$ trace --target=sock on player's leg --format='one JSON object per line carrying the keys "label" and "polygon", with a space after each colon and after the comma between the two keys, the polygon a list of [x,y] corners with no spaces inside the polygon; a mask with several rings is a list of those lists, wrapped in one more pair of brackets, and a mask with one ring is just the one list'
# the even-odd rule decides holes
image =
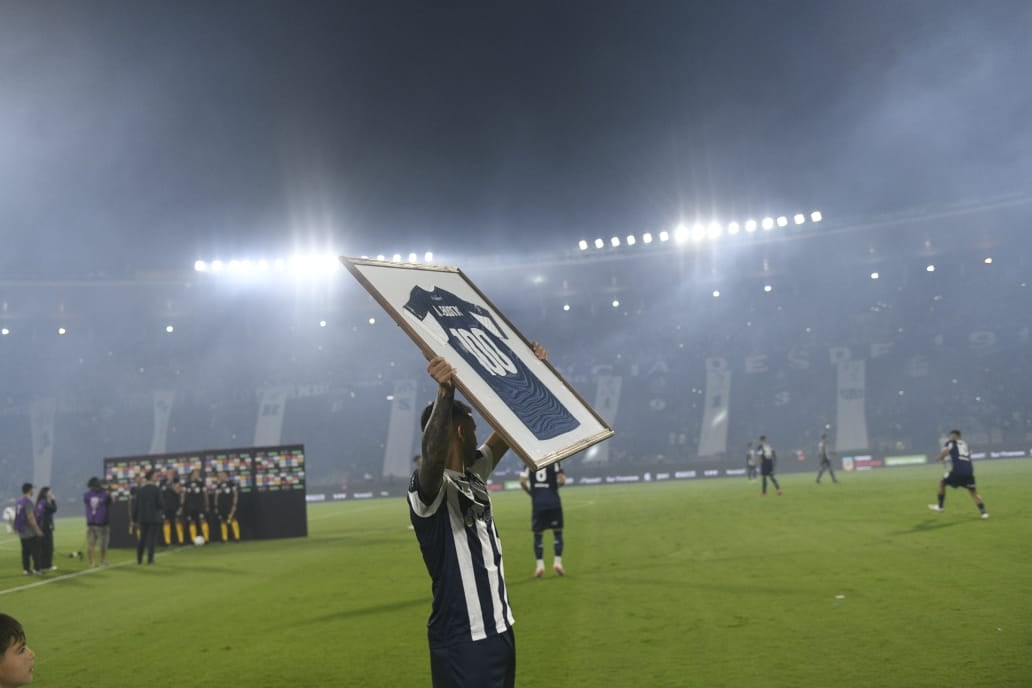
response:
{"label": "sock on player's leg", "polygon": [[240,539],[240,527],[238,522],[235,518],[231,522],[231,526],[234,538],[234,540],[239,541]]}
{"label": "sock on player's leg", "polygon": [[201,530],[204,538],[206,542],[210,542],[210,530],[209,525],[206,520],[201,522]]}
{"label": "sock on player's leg", "polygon": [[554,553],[557,563],[562,555],[564,546],[563,533],[561,530],[554,531]]}
{"label": "sock on player's leg", "polygon": [[162,527],[163,536],[166,547],[171,544],[171,523],[165,522]]}
{"label": "sock on player's leg", "polygon": [[177,522],[175,525],[177,538],[178,540],[178,544],[184,544],[184,531],[182,523]]}
{"label": "sock on player's leg", "polygon": [[978,508],[981,513],[986,513],[986,508],[984,502],[978,502],[977,505]]}
{"label": "sock on player's leg", "polygon": [[221,522],[220,524],[221,538],[222,542],[228,542],[228,527],[225,522]]}
{"label": "sock on player's leg", "polygon": [[763,474],[762,479],[762,494],[766,494],[767,488],[767,476]]}
{"label": "sock on player's leg", "polygon": [[940,509],[944,508],[944,503],[945,495],[940,493],[937,497],[938,505]]}
{"label": "sock on player's leg", "polygon": [[197,527],[195,523],[191,521],[188,526],[190,538],[190,542],[192,542],[196,539],[197,535]]}
{"label": "sock on player's leg", "polygon": [[534,533],[534,549],[535,557],[540,563],[543,559],[543,533]]}

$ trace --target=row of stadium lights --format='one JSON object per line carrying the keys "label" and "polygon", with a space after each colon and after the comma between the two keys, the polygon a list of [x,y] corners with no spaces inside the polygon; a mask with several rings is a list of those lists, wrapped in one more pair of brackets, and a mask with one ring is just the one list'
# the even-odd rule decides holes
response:
{"label": "row of stadium lights", "polygon": [[[806,223],[807,219],[805,214],[797,213],[790,220],[787,216],[767,217],[760,221],[750,219],[743,224],[732,222],[725,226],[717,222],[712,222],[708,226],[698,223],[690,228],[683,223],[677,226],[672,232],[664,230],[655,235],[649,232],[642,234],[640,240],[633,234],[623,238],[616,236],[611,237],[608,243],[602,238],[596,238],[593,243],[594,248],[601,250],[607,247],[618,248],[622,245],[633,246],[639,244],[648,245],[655,242],[666,243],[672,241],[676,244],[684,244],[690,240],[697,243],[705,239],[716,240],[725,234],[733,236],[742,233],[753,234],[759,230],[766,231],[787,227],[791,223],[798,226]],[[812,211],[809,218],[811,223],[820,223],[823,219],[821,211]],[[582,239],[577,246],[582,251],[587,251],[591,245],[588,241]]]}
{"label": "row of stadium lights", "polygon": [[[219,259],[209,261],[197,260],[194,264],[194,271],[199,272],[224,273],[245,275],[265,273],[287,273],[305,275],[319,272],[324,273],[336,271],[342,266],[336,253],[322,255],[298,255],[288,259],[276,259],[271,261],[264,259],[253,261],[248,259],[223,261]],[[423,253],[422,261],[417,253],[408,253],[407,260],[409,264],[433,263],[433,251]],[[395,254],[389,257],[380,253],[375,260],[399,263],[405,262],[403,254]],[[363,260],[371,257],[363,255]]]}
{"label": "row of stadium lights", "polygon": [[[166,334],[172,334],[176,331],[173,325],[169,324],[164,327]],[[0,336],[7,336],[12,332],[9,328],[4,327],[0,329]],[[57,330],[58,335],[63,336],[69,333],[66,327],[59,327]],[[937,270],[934,264],[930,264],[926,266],[925,271],[929,273],[933,273]],[[762,289],[766,293],[770,293],[774,290],[772,284],[765,284]],[[880,279],[880,273],[873,271],[870,275],[870,280],[876,280]],[[982,263],[989,265],[993,264],[993,257],[985,257]],[[614,299],[611,304],[614,309],[620,307],[621,303],[618,299]],[[712,298],[719,298],[722,293],[718,290],[712,290]],[[572,311],[572,307],[568,302],[562,308],[564,312]],[[319,327],[324,328],[328,326],[327,320],[319,320]],[[368,319],[368,325],[375,325],[376,320],[373,316]],[[428,261],[433,257],[428,252],[427,256],[429,256]]]}

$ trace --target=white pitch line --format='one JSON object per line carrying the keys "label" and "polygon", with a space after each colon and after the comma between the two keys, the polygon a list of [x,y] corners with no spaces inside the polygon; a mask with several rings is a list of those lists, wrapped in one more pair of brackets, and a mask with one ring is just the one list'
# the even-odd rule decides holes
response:
{"label": "white pitch line", "polygon": [[[112,564],[106,567],[89,568],[76,572],[42,580],[29,584],[5,590],[0,590],[0,596],[11,593],[23,591],[64,580],[69,579],[88,574],[95,573],[108,569],[118,568],[135,563],[135,560],[128,560],[123,562]],[[183,548],[180,547],[169,551],[156,554],[155,556],[158,557],[173,553]]]}

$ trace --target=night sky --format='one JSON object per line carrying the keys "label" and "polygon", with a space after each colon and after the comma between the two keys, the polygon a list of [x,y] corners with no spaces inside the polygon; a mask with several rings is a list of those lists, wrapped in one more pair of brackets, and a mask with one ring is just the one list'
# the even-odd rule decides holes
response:
{"label": "night sky", "polygon": [[291,251],[331,248],[349,254],[425,251],[478,254],[567,249],[583,237],[654,230],[684,219],[725,220],[819,208],[828,216],[866,216],[1026,190],[1032,181],[1031,3],[1022,1],[604,2],[62,2],[10,0],[0,4],[0,266],[3,279],[35,280],[191,266],[195,258],[289,255]]}

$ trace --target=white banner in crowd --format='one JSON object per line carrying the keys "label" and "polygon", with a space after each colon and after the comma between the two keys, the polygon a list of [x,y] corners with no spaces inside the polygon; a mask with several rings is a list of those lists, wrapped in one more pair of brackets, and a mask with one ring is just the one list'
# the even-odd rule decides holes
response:
{"label": "white banner in crowd", "polygon": [[153,400],[154,424],[149,454],[163,454],[167,452],[167,442],[170,418],[175,396],[174,390],[155,390]]}
{"label": "white banner in crowd", "polygon": [[257,447],[276,446],[281,444],[282,431],[286,402],[291,388],[284,386],[262,388],[259,392],[259,408],[253,445]]}
{"label": "white banner in crowd", "polygon": [[869,444],[865,409],[866,391],[865,387],[866,377],[866,369],[865,360],[840,359],[837,364],[837,429],[835,436],[837,452],[845,452],[867,449]]}
{"label": "white banner in crowd", "polygon": [[[594,407],[601,418],[612,427],[615,422],[619,407],[619,401],[622,388],[622,377],[608,374],[602,374],[598,376]],[[609,443],[600,443],[585,455],[585,462],[607,463],[609,458]]]}
{"label": "white banner in crowd", "polygon": [[30,417],[33,452],[33,484],[38,488],[51,483],[54,448],[54,436],[56,420],[56,398],[51,397],[34,400],[30,405]]}
{"label": "white banner in crowd", "polygon": [[731,373],[727,360],[723,358],[706,358],[706,367],[705,405],[698,449],[698,456],[715,456],[726,452],[729,423],[729,405]]}
{"label": "white banner in crowd", "polygon": [[411,460],[422,449],[416,447],[415,439],[419,432],[419,416],[422,411],[422,406],[417,399],[417,385],[414,379],[395,381],[383,463],[383,477],[408,477],[414,469]]}

